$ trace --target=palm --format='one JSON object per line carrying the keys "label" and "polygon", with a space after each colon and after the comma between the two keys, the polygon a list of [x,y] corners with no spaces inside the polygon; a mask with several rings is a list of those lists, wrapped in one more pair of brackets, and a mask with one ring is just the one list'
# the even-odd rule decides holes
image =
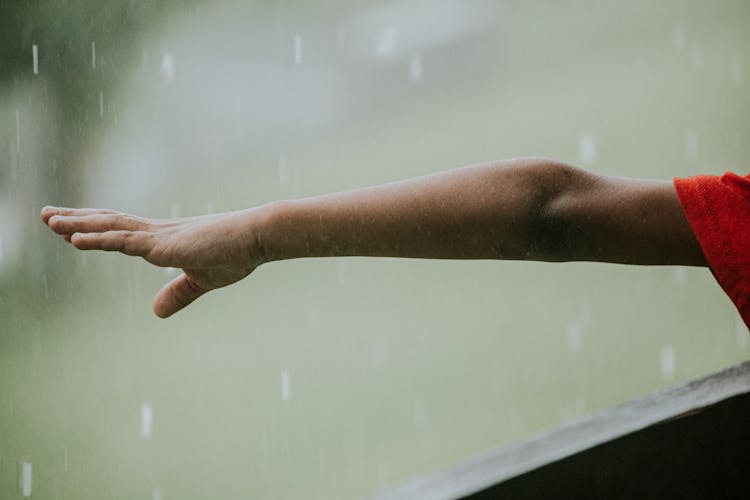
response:
{"label": "palm", "polygon": [[184,272],[165,286],[157,295],[154,301],[154,310],[157,315],[166,317],[183,308],[205,292],[237,282],[248,275],[261,263],[252,237],[244,226],[243,213],[231,213],[158,221],[140,218],[107,210],[77,209],[58,209],[47,207],[42,212],[42,218],[50,227],[79,249],[86,250],[94,249],[121,252],[129,255],[140,256],[156,266],[181,268]]}

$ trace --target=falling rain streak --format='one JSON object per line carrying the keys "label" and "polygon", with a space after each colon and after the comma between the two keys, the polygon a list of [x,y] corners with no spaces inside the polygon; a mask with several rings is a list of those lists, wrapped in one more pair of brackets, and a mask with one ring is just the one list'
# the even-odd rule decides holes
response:
{"label": "falling rain streak", "polygon": [[148,403],[144,403],[141,408],[140,431],[140,436],[145,440],[149,440],[152,436],[153,412],[152,406]]}
{"label": "falling rain streak", "polygon": [[100,91],[99,94],[99,106],[100,116],[103,116],[104,112],[104,99],[103,92]]}
{"label": "falling rain streak", "polygon": [[597,146],[595,137],[590,133],[583,133],[579,139],[579,157],[582,163],[589,165],[595,161],[597,156]]}
{"label": "falling rain streak", "polygon": [[33,74],[38,74],[38,48],[36,44],[32,45],[33,67]]}
{"label": "falling rain streak", "polygon": [[92,41],[91,46],[91,64],[92,68],[96,68],[96,49],[95,42]]}
{"label": "falling rain streak", "polygon": [[294,35],[294,63],[298,65],[302,63],[302,40],[300,35]]}
{"label": "falling rain streak", "polygon": [[660,355],[660,366],[662,378],[665,380],[669,380],[673,378],[675,373],[676,361],[675,348],[671,345],[667,345],[662,348]]}
{"label": "falling rain streak", "polygon": [[290,373],[288,369],[284,369],[281,374],[281,397],[283,401],[288,401],[290,398]]}
{"label": "falling rain streak", "polygon": [[18,489],[20,494],[24,497],[30,497],[32,493],[32,466],[31,462],[24,461],[19,462],[18,475]]}
{"label": "falling rain streak", "polygon": [[20,153],[20,113],[18,109],[17,108],[15,112],[16,122],[16,153]]}

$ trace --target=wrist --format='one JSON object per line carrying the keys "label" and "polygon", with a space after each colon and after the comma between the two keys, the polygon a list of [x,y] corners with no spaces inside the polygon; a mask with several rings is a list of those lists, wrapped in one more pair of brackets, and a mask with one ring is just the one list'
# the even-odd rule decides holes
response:
{"label": "wrist", "polygon": [[260,206],[248,209],[243,212],[246,221],[245,226],[246,233],[249,237],[249,252],[252,260],[256,262],[258,266],[265,263],[292,258],[292,256],[286,255],[282,250],[284,238],[280,222],[284,219],[284,215],[288,209],[289,202],[283,201],[275,201]]}

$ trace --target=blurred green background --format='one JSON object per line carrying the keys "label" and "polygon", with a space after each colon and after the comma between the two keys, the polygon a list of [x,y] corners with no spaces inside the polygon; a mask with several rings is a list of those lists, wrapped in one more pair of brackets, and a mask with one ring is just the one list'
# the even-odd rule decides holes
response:
{"label": "blurred green background", "polygon": [[158,320],[150,311],[152,296],[175,272],[119,255],[76,252],[37,219],[43,205],[102,206],[159,218],[238,209],[271,201],[353,188],[500,158],[544,155],[608,175],[662,178],[732,170],[745,174],[750,153],[750,4],[744,1],[515,1],[454,0],[262,2],[48,0],[0,3],[0,498],[60,499],[329,499],[362,497],[490,448],[749,358],[750,336],[733,307],[706,269],[481,261],[469,262],[350,258],[288,261],[266,265],[238,285],[210,294],[169,320]]}

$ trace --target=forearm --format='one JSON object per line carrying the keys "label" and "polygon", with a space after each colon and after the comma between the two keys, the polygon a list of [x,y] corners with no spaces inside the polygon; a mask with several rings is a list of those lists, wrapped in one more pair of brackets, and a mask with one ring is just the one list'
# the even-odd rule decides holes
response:
{"label": "forearm", "polygon": [[545,259],[545,251],[532,236],[545,205],[558,189],[560,165],[552,161],[540,159],[522,159],[489,163],[385,185],[316,197],[275,203],[266,207],[265,223],[257,232],[258,243],[267,261],[304,257],[343,256],[379,256],[462,259]]}

